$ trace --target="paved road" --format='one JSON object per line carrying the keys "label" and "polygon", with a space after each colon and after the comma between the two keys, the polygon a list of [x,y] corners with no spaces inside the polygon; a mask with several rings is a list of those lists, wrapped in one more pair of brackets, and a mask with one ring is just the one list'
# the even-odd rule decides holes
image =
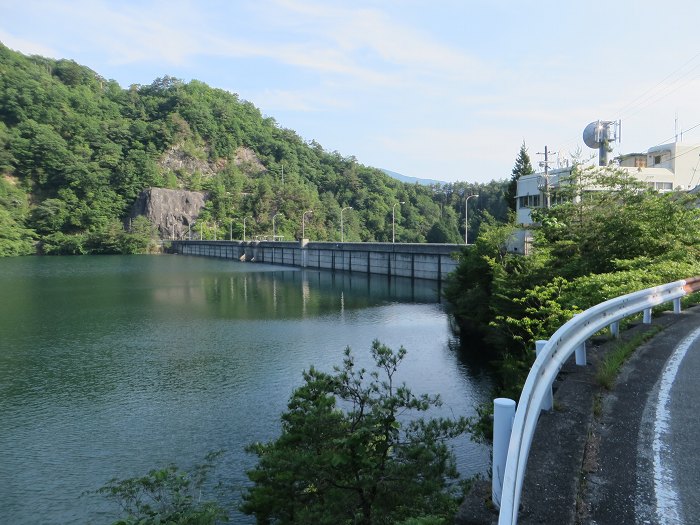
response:
{"label": "paved road", "polygon": [[612,394],[606,398],[596,440],[599,444],[597,470],[589,474],[587,482],[590,512],[586,522],[592,524],[648,524],[675,525],[700,523],[700,363],[700,311],[696,308],[683,313],[681,320],[669,327],[637,352],[625,368]]}

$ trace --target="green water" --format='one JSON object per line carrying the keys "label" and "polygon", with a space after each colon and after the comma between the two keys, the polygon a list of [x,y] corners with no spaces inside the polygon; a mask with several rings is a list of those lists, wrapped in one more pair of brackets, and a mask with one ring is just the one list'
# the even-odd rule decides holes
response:
{"label": "green water", "polygon": [[[128,257],[0,258],[0,523],[109,523],[117,517],[116,509],[99,496],[82,494],[99,487],[113,477],[131,477],[172,462],[186,468],[200,462],[209,450],[227,450],[216,476],[233,490],[227,495],[233,509],[253,458],[242,452],[246,443],[273,438],[279,430],[278,419],[293,388],[301,384],[301,371],[313,364],[324,371],[341,362],[344,348],[351,345],[360,364],[369,364],[369,347],[375,338],[395,348],[403,344],[409,351],[400,376],[417,392],[441,393],[446,414],[472,415],[474,404],[487,399],[491,382],[486,374],[460,359],[458,342],[449,329],[449,319],[438,299],[437,284],[296,269],[181,256],[132,256]],[[467,475],[487,470],[488,451],[464,439],[456,445],[461,471]],[[234,523],[251,522],[236,515]]]}

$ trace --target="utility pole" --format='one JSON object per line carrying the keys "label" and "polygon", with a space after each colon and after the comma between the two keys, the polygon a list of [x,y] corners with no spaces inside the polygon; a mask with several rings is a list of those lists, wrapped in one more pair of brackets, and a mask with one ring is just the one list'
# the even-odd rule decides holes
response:
{"label": "utility pole", "polygon": [[537,155],[544,155],[544,161],[539,163],[539,165],[544,167],[544,182],[543,186],[544,190],[543,192],[544,200],[544,207],[548,209],[551,205],[550,200],[550,196],[549,173],[548,174],[549,165],[548,146],[545,146],[544,153],[538,152]]}

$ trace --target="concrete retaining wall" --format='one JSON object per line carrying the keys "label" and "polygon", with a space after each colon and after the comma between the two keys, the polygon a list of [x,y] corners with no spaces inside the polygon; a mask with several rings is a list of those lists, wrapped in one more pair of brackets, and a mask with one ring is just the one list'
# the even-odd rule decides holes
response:
{"label": "concrete retaining wall", "polygon": [[442,281],[457,267],[457,261],[452,255],[462,250],[463,245],[447,244],[359,243],[312,242],[232,241],[172,241],[171,249],[173,253],[231,259],[245,261],[352,272]]}

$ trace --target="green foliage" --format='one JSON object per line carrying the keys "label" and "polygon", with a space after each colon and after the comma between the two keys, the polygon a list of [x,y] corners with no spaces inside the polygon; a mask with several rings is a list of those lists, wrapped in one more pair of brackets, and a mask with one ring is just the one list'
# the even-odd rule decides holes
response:
{"label": "green foliage", "polygon": [[29,209],[27,194],[19,187],[14,179],[1,177],[0,182],[0,256],[29,255],[35,253],[35,232],[24,225]]}
{"label": "green foliage", "polygon": [[426,237],[427,243],[446,243],[459,244],[462,240],[456,227],[448,223],[440,221],[434,224],[428,232]]}
{"label": "green foliage", "polygon": [[215,461],[221,452],[208,454],[205,463],[198,465],[190,472],[181,471],[174,465],[151,471],[146,475],[122,480],[113,479],[95,492],[117,503],[126,516],[116,521],[113,525],[211,525],[229,520],[225,510],[213,501],[202,501],[202,490],[208,474],[215,465]]}
{"label": "green foliage", "polygon": [[517,181],[521,176],[530,174],[534,172],[524,141],[520,149],[513,168],[511,178],[508,184],[506,195],[506,199],[508,208],[515,213],[516,207]]}
{"label": "green foliage", "polygon": [[651,191],[627,173],[611,168],[581,169],[577,167],[569,180],[561,182],[553,207],[534,210],[533,217],[537,222],[533,254],[526,257],[507,253],[506,246],[516,228],[486,221],[477,242],[462,254],[460,265],[448,282],[446,296],[453,306],[465,337],[481,337],[491,358],[498,363],[502,393],[516,398],[534,357],[534,340],[548,338],[575,314],[606,300],[641,289],[700,274],[700,210],[693,195],[675,193],[661,194]]}
{"label": "green foliage", "polygon": [[34,240],[34,232],[21,225],[10,212],[0,207],[0,256],[30,255],[35,253]]}
{"label": "green foliage", "polygon": [[440,523],[455,510],[456,485],[449,481],[458,478],[448,441],[466,431],[468,424],[466,420],[408,418],[410,414],[418,414],[441,402],[437,396],[415,396],[404,384],[396,384],[395,374],[406,353],[402,347],[397,353],[375,341],[371,347],[377,370],[369,371],[357,368],[348,348],[342,365],[329,374],[312,368],[304,374],[304,385],[295,390],[282,417],[282,433],[275,441],[252,444],[248,450],[258,456],[258,465],[247,473],[254,485],[244,495],[243,511],[256,517],[258,523],[303,524],[393,524],[419,516],[426,516],[416,523]]}
{"label": "green foliage", "polygon": [[[354,241],[390,241],[392,233],[392,206],[398,202],[406,202],[396,209],[396,237],[398,242],[425,242],[430,234],[431,242],[459,242],[463,239],[465,195],[480,193],[475,209],[489,211],[492,216],[506,218],[505,183],[471,184],[459,183],[430,187],[400,183],[379,170],[360,165],[354,158],[326,151],[316,142],[307,143],[293,131],[279,127],[273,118],[264,118],[259,110],[236,95],[196,81],[186,82],[167,76],[155,80],[152,84],[121,89],[119,85],[72,61],[23,56],[0,45],[0,174],[14,177],[32,205],[3,225],[3,253],[26,253],[35,234],[47,253],[114,253],[120,250],[134,250],[132,243],[121,243],[117,223],[125,223],[130,207],[140,192],[149,187],[177,188],[208,192],[209,202],[202,218],[211,237],[221,238],[227,230],[242,235],[242,218],[251,217],[246,234],[271,234],[273,216],[278,213],[279,234],[288,239],[301,237],[301,214],[313,210],[305,232],[312,240],[340,240],[339,212],[342,207],[353,206],[344,223],[344,238]],[[469,213],[470,238],[476,238],[481,220],[480,213]]]}
{"label": "green foliage", "polygon": [[663,329],[659,326],[655,326],[642,333],[637,335],[629,341],[617,345],[603,360],[598,367],[596,374],[596,379],[598,383],[606,389],[611,390],[621,367],[638,346],[647,341]]}
{"label": "green foliage", "polygon": [[[561,276],[573,276],[611,271],[615,266],[614,261],[621,259],[629,260],[639,257],[660,257],[670,253],[689,250],[696,255],[700,255],[700,214],[691,195],[675,193],[659,194],[647,188],[628,173],[609,168],[600,169],[576,168],[568,181],[564,181],[559,192],[565,203],[548,209],[537,209],[532,218],[541,223],[537,243],[551,250],[554,263]],[[591,187],[605,187],[608,191],[585,191]]]}

